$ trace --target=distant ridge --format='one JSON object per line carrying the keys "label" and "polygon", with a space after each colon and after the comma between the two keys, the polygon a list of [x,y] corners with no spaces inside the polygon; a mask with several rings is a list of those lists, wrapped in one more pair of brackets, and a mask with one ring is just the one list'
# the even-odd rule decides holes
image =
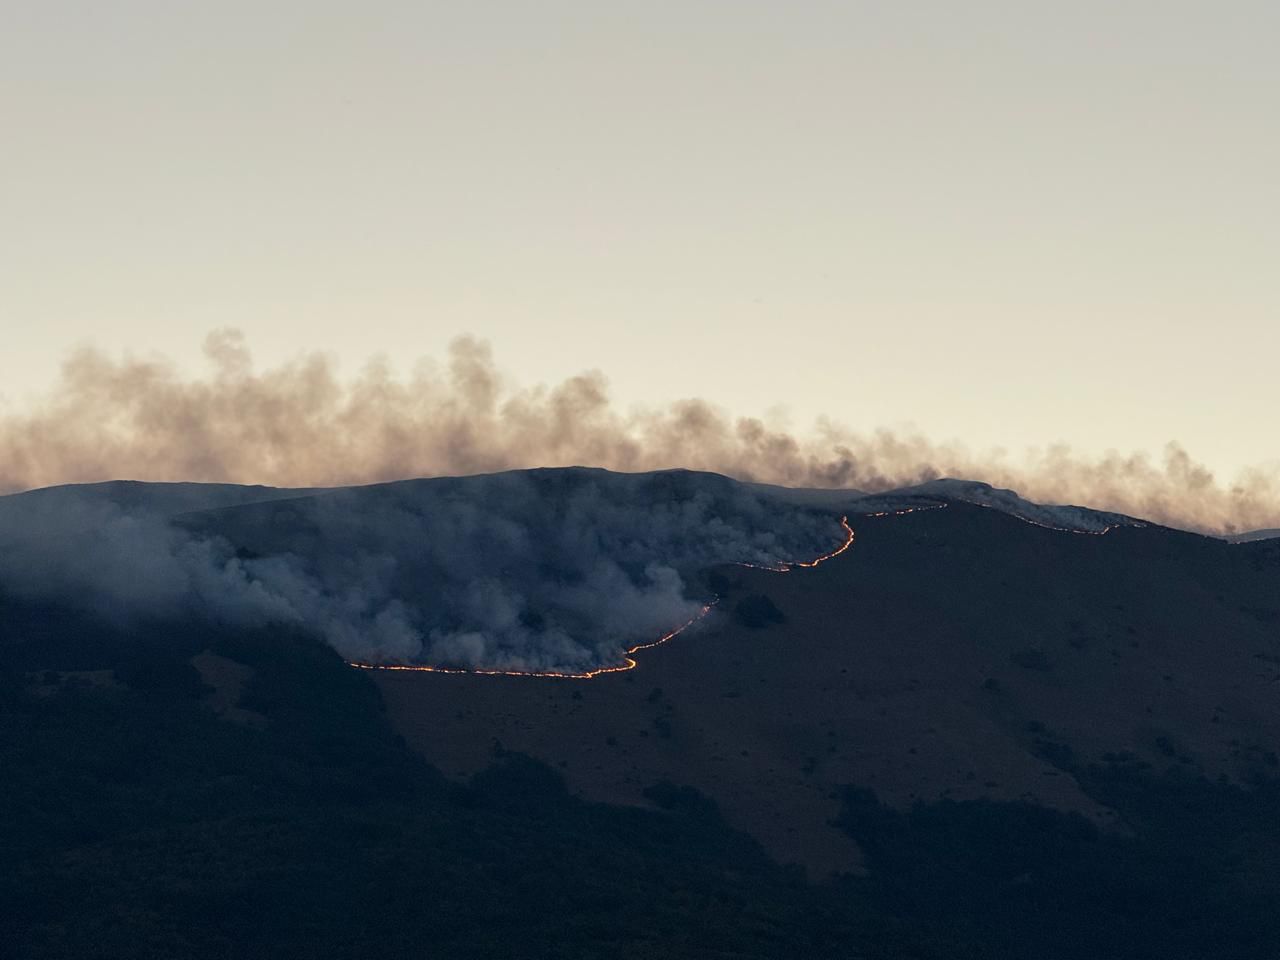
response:
{"label": "distant ridge", "polygon": [[1272,528],[1252,531],[1238,534],[1229,535],[1223,538],[1230,542],[1235,543],[1242,543],[1259,541],[1271,539],[1280,538],[1280,528]]}
{"label": "distant ridge", "polygon": [[10,511],[57,508],[73,501],[80,505],[113,507],[128,513],[144,513],[152,516],[173,517],[184,513],[329,493],[329,488],[276,488],[271,486],[196,482],[161,482],[126,480],[113,480],[90,483],[61,485],[34,489],[0,496],[0,520]]}
{"label": "distant ridge", "polygon": [[[184,514],[292,499],[301,499],[362,491],[391,490],[402,484],[445,484],[461,489],[500,477],[683,477],[723,489],[740,488],[777,503],[800,508],[868,513],[927,503],[958,501],[982,506],[1051,528],[1099,532],[1110,527],[1142,524],[1138,518],[1078,505],[1039,504],[1024,498],[1016,492],[980,481],[955,478],[941,478],[909,486],[873,493],[855,489],[799,488],[736,480],[719,474],[679,469],[631,473],[584,467],[566,467],[503,471],[462,476],[418,478],[344,487],[288,488],[224,483],[117,480],[80,484],[68,484],[0,495],[0,520],[10,511],[56,507],[64,501],[115,507],[125,512],[168,518]],[[1232,543],[1280,537],[1280,527],[1226,536]]]}

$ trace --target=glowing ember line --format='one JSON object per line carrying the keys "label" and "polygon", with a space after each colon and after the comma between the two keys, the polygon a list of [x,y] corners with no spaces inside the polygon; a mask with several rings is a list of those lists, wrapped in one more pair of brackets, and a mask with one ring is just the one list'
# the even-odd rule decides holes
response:
{"label": "glowing ember line", "polygon": [[[636,668],[638,664],[630,655],[666,643],[706,616],[720,600],[716,597],[702,607],[695,616],[656,640],[636,644],[625,651],[622,663],[580,672],[504,670],[420,665],[384,664],[355,661],[346,661],[350,667],[371,671],[420,672],[453,675],[496,676],[561,679],[589,679],[608,674],[625,672]],[[776,566],[739,562],[734,565],[784,574],[798,568],[811,569],[846,552],[854,543],[856,535],[845,515],[839,520],[846,534],[844,542],[835,550],[809,561],[795,561]],[[1009,515],[1028,524],[1059,532],[1095,535],[1104,535],[1121,526],[1145,526],[1138,522],[1110,525],[1101,530],[1089,530],[1057,527],[1014,514]],[[947,503],[932,504],[866,514],[868,518],[899,516],[921,511],[947,508]],[[964,501],[983,508],[994,509],[991,505]]]}
{"label": "glowing ember line", "polygon": [[847,515],[841,518],[840,522],[846,534],[846,539],[836,550],[818,557],[810,561],[798,561],[788,562],[779,566],[773,566],[743,562],[737,562],[733,565],[751,569],[758,569],[778,573],[785,573],[798,568],[812,568],[845,552],[853,545],[855,538],[855,533],[849,523]]}
{"label": "glowing ember line", "polygon": [[[1144,523],[1136,521],[1108,525],[1099,530],[1056,526],[1018,514],[1009,512],[1005,515],[1030,525],[1057,532],[1097,536],[1105,535],[1116,529],[1127,528],[1139,529],[1145,527]],[[924,510],[947,508],[947,502],[930,505],[866,514],[869,517],[897,516]],[[968,500],[960,500],[965,504],[987,509],[998,509],[995,505]]]}
{"label": "glowing ember line", "polygon": [[946,503],[938,503],[926,505],[904,508],[895,510],[864,514],[865,517],[878,518],[892,516],[900,516],[923,511],[939,509],[944,509],[949,505]]}
{"label": "glowing ember line", "polygon": [[840,522],[846,533],[846,539],[836,550],[810,561],[799,561],[791,565],[791,567],[812,568],[817,566],[844,553],[853,545],[856,535],[849,523],[847,516],[843,516]]}
{"label": "glowing ember line", "polygon": [[589,679],[606,674],[624,672],[635,668],[638,664],[630,655],[642,650],[650,649],[666,643],[706,616],[719,600],[717,598],[703,606],[697,614],[675,629],[656,640],[641,643],[626,649],[623,663],[581,672],[533,671],[458,668],[424,665],[399,665],[381,664],[353,661],[347,661],[347,666],[373,671],[423,672],[455,675],[526,677],[560,679]]}
{"label": "glowing ember line", "polygon": [[[1015,513],[1007,513],[1007,515],[1028,524],[1056,532],[1070,533],[1082,535],[1101,536],[1105,535],[1116,529],[1126,528],[1139,529],[1143,528],[1147,525],[1136,520],[1126,523],[1109,524],[1099,530],[1056,526],[1029,518]],[[986,509],[997,509],[994,505],[968,501],[962,501],[968,504]]]}
{"label": "glowing ember line", "polygon": [[[627,649],[622,663],[581,672],[533,671],[448,667],[425,665],[381,664],[357,661],[346,661],[348,666],[369,671],[420,672],[454,675],[528,677],[562,679],[588,679],[607,674],[623,672],[636,668],[637,663],[630,655],[666,643],[706,616],[718,602],[718,597],[705,604],[695,616],[675,629],[656,640],[638,644]],[[743,563],[737,565],[776,572],[788,572],[797,567],[812,568],[845,552],[852,546],[856,535],[848,522],[848,516],[843,516],[840,522],[846,533],[846,539],[836,550],[809,561],[801,561],[778,567],[772,567]]]}

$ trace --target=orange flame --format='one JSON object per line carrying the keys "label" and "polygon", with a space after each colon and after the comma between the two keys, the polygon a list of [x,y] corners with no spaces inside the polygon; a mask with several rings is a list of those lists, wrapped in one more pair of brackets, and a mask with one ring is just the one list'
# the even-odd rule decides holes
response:
{"label": "orange flame", "polygon": [[[583,680],[614,673],[626,672],[637,667],[638,663],[630,656],[640,651],[657,647],[669,641],[706,616],[720,600],[716,597],[704,605],[695,616],[656,640],[641,643],[626,649],[622,663],[580,672],[532,671],[447,667],[443,666],[382,664],[354,661],[347,661],[348,666],[371,671],[420,672],[459,675],[522,677]],[[841,517],[840,523],[846,534],[844,542],[835,550],[808,561],[797,561],[775,566],[738,562],[737,566],[785,574],[799,568],[811,569],[844,553],[852,547],[856,537],[847,515]],[[1112,525],[1097,531],[1055,527],[1024,517],[1015,517],[1027,523],[1055,531],[1083,534],[1103,535],[1121,525]],[[949,504],[940,503],[866,514],[867,517],[899,516],[921,511],[946,508]],[[988,504],[973,504],[987,509]]]}
{"label": "orange flame", "polygon": [[[656,647],[672,639],[707,615],[718,602],[718,596],[702,607],[699,613],[683,624],[656,640],[641,643],[626,649],[622,663],[581,672],[529,671],[449,667],[426,665],[380,664],[356,661],[346,661],[349,666],[366,670],[410,672],[424,672],[457,675],[528,677],[567,679],[589,679],[606,674],[624,672],[635,668],[638,664],[631,656],[639,651]],[[810,561],[801,561],[778,567],[773,567],[744,563],[737,565],[776,572],[788,572],[797,567],[812,568],[847,551],[854,542],[855,534],[848,522],[848,516],[843,516],[840,522],[846,533],[845,541],[835,550]]]}
{"label": "orange flame", "polygon": [[579,673],[548,671],[526,671],[468,668],[458,668],[424,665],[394,665],[347,661],[348,665],[359,669],[385,671],[424,672],[458,675],[529,677],[564,679],[590,679],[604,674],[624,672],[635,668],[639,664],[629,656],[639,651],[656,647],[672,639],[707,615],[719,600],[717,598],[703,606],[699,613],[675,629],[656,640],[638,644],[626,649],[623,663],[599,668]]}

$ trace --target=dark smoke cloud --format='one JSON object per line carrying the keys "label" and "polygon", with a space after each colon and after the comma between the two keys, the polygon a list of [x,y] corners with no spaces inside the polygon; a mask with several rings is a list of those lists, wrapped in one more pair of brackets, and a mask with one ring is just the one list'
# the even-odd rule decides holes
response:
{"label": "dark smoke cloud", "polygon": [[832,511],[788,504],[769,493],[706,474],[621,475],[581,469],[545,470],[469,478],[409,481],[367,488],[250,502],[182,513],[197,502],[226,503],[245,491],[136,489],[121,485],[48,490],[0,500],[0,596],[75,605],[113,622],[210,622],[235,628],[288,624],[319,634],[348,659],[513,670],[575,672],[619,661],[625,647],[656,638],[699,612],[703,598],[688,577],[709,564],[733,560],[773,565],[787,559],[812,557],[837,545],[843,534]]}
{"label": "dark smoke cloud", "polygon": [[604,376],[590,371],[552,387],[518,388],[499,376],[487,345],[465,337],[455,342],[443,370],[422,362],[408,378],[398,378],[377,361],[352,380],[341,379],[331,361],[314,354],[276,368],[257,372],[239,333],[221,330],[205,342],[213,372],[203,378],[182,379],[166,361],[110,358],[92,350],[79,351],[66,364],[58,387],[39,406],[0,417],[0,491],[121,477],[329,486],[413,477],[487,472],[518,467],[584,464],[630,471],[683,467],[783,485],[882,490],[948,475],[981,479],[1043,502],[1074,502],[1197,530],[1223,532],[1280,525],[1280,481],[1274,471],[1254,470],[1225,485],[1173,443],[1158,461],[1143,455],[1080,456],[1062,445],[1013,457],[886,431],[857,433],[826,421],[802,439],[770,428],[757,419],[731,417],[703,400],[684,400],[659,410],[623,413],[611,405]]}

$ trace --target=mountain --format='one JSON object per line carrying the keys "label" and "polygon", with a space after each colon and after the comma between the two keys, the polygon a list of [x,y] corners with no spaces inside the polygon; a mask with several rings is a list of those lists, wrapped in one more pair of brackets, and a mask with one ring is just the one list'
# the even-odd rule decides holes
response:
{"label": "mountain", "polygon": [[[0,957],[219,957],[826,958],[1054,960],[1270,960],[1280,939],[1280,710],[1280,540],[1236,544],[1073,507],[1042,507],[986,486],[944,481],[884,494],[786,494],[684,471],[639,475],[567,470],[421,481],[336,491],[98,486],[0,497]],[[407,647],[365,667],[501,662],[537,651],[547,666],[617,665],[588,679],[353,668],[345,642],[391,654],[395,636],[432,644],[450,624],[477,646]],[[677,636],[658,642],[712,599],[710,610]]]}

